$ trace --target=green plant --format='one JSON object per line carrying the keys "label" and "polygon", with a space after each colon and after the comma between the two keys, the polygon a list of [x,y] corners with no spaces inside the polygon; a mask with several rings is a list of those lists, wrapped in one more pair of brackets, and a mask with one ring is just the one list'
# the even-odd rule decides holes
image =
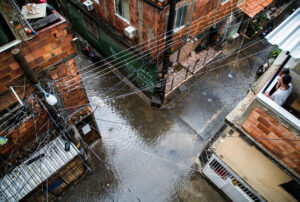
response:
{"label": "green plant", "polygon": [[270,56],[271,58],[275,58],[281,53],[281,49],[275,49],[270,51]]}
{"label": "green plant", "polygon": [[266,18],[268,16],[264,13],[260,15],[257,20],[258,20],[258,23],[262,23]]}

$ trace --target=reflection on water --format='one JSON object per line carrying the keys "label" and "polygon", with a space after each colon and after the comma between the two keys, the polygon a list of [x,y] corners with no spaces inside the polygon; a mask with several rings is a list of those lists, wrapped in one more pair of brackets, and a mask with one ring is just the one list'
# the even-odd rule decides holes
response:
{"label": "reflection on water", "polygon": [[[230,65],[208,73],[198,81],[197,85],[188,96],[184,97],[171,111],[152,109],[134,94],[117,100],[106,99],[130,92],[125,84],[120,84],[118,79],[112,74],[106,76],[106,77],[85,82],[86,91],[90,98],[96,95],[104,101],[104,106],[96,108],[95,115],[102,137],[102,143],[94,145],[93,149],[99,158],[91,153],[93,171],[88,173],[72,190],[68,190],[62,197],[61,201],[65,200],[70,201],[203,201],[224,201],[223,197],[210,186],[197,171],[195,164],[198,153],[203,146],[204,142],[222,122],[227,113],[243,98],[250,83],[254,81],[255,72],[253,68],[268,54],[268,49],[264,54],[236,64],[236,66]],[[246,56],[249,52],[241,52],[240,57]],[[236,58],[229,58],[226,62],[229,62]],[[111,87],[118,83],[115,89]],[[260,46],[266,46],[262,42]],[[108,94],[106,89],[110,89]]]}

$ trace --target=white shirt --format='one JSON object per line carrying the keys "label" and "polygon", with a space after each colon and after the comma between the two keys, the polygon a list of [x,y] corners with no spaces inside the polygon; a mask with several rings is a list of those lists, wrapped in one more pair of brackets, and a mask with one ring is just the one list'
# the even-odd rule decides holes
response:
{"label": "white shirt", "polygon": [[276,103],[281,106],[282,106],[290,94],[291,94],[292,90],[292,86],[293,85],[289,84],[289,88],[285,90],[283,90],[280,88],[275,91],[271,96],[271,97],[274,101]]}

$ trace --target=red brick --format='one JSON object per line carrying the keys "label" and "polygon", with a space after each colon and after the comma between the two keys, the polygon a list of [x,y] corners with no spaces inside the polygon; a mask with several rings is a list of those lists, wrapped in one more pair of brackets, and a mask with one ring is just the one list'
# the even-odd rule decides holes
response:
{"label": "red brick", "polygon": [[270,142],[272,141],[266,140],[262,140],[260,143],[267,149],[270,151],[274,151],[275,149],[272,143]]}
{"label": "red brick", "polygon": [[271,132],[275,133],[278,137],[282,137],[284,135],[282,134],[281,134],[280,130],[279,130],[273,126],[270,126],[269,128]]}
{"label": "red brick", "polygon": [[30,55],[26,55],[25,58],[28,63],[32,62],[34,59],[33,55],[29,54]]}
{"label": "red brick", "polygon": [[10,70],[10,66],[6,66],[6,67],[0,69],[0,76],[6,75],[10,73],[11,69]]}
{"label": "red brick", "polygon": [[293,169],[297,167],[288,157],[284,157],[282,160],[286,165]]}
{"label": "red brick", "polygon": [[62,51],[60,47],[55,49],[54,48],[53,52],[55,55],[59,55],[63,52]]}
{"label": "red brick", "polygon": [[67,43],[72,41],[73,39],[72,35],[68,35],[64,38],[64,42]]}
{"label": "red brick", "polygon": [[0,77],[0,86],[4,85],[6,83],[12,79],[13,78],[9,75],[6,75],[3,77],[2,78],[0,74],[1,79]]}
{"label": "red brick", "polygon": [[0,61],[1,67],[4,67],[9,65],[14,62],[16,61],[14,60],[13,56],[9,56],[4,59]]}
{"label": "red brick", "polygon": [[45,60],[43,56],[41,56],[36,59],[36,60],[38,64],[40,64],[45,61]]}
{"label": "red brick", "polygon": [[66,52],[67,55],[72,55],[70,54],[76,53],[76,49],[74,48],[70,48],[72,49],[68,49]]}
{"label": "red brick", "polygon": [[16,70],[20,68],[20,65],[17,63],[15,62],[9,65],[11,70]]}
{"label": "red brick", "polygon": [[300,166],[298,166],[295,168],[294,169],[298,174],[300,174]]}
{"label": "red brick", "polygon": [[39,58],[39,57],[44,55],[45,53],[45,52],[42,48],[34,52],[33,53],[34,58],[37,58],[35,59]]}
{"label": "red brick", "polygon": [[31,46],[30,45],[30,50],[33,52],[37,51],[41,49],[48,44],[48,39],[43,39],[45,40],[42,40],[38,42]]}
{"label": "red brick", "polygon": [[62,30],[60,31],[56,34],[56,38],[60,39],[67,35],[67,34],[66,30]]}
{"label": "red brick", "polygon": [[257,126],[257,128],[265,134],[269,134],[270,132],[270,130],[268,129],[263,125],[259,123]]}
{"label": "red brick", "polygon": [[54,56],[56,57],[51,57],[53,58],[49,59],[48,63],[49,61],[49,64],[53,64],[59,61],[59,57],[58,56]]}
{"label": "red brick", "polygon": [[295,148],[296,151],[300,153],[300,145],[298,144],[296,144],[294,148]]}
{"label": "red brick", "polygon": [[54,37],[53,35],[48,38],[48,43],[51,44],[55,43],[57,41],[56,37]]}
{"label": "red brick", "polygon": [[51,56],[52,58],[51,53],[47,53],[43,55],[45,61],[51,58]]}
{"label": "red brick", "polygon": [[10,74],[12,78],[17,78],[24,74],[23,70],[20,68],[20,69],[12,71]]}
{"label": "red brick", "polygon": [[294,148],[290,145],[286,142],[288,141],[284,141],[284,140],[280,142],[279,146],[283,148],[284,150],[285,155],[289,155],[297,150],[294,149],[296,148]]}
{"label": "red brick", "polygon": [[49,30],[43,30],[42,32],[38,32],[38,34],[37,34],[40,40],[42,39],[46,39],[46,38],[50,37],[51,33],[51,31]]}
{"label": "red brick", "polygon": [[270,124],[266,119],[261,116],[259,116],[257,120],[261,123],[267,128],[270,128],[271,125]]}
{"label": "red brick", "polygon": [[54,74],[51,76],[53,80],[56,80],[58,78],[58,74]]}
{"label": "red brick", "polygon": [[61,24],[59,24],[57,28],[58,28],[59,31],[66,29],[68,26],[67,22]]}
{"label": "red brick", "polygon": [[1,94],[8,90],[8,87],[6,86],[0,86],[0,94]]}
{"label": "red brick", "polygon": [[58,31],[57,27],[55,27],[57,26],[53,27],[50,29],[51,35],[53,35],[57,33]]}
{"label": "red brick", "polygon": [[31,51],[30,50],[28,47],[23,47],[25,48],[21,48],[23,49],[21,50],[23,55],[27,55],[30,54]]}
{"label": "red brick", "polygon": [[290,157],[292,161],[293,161],[295,165],[300,166],[300,154],[296,152],[295,152],[291,154]]}
{"label": "red brick", "polygon": [[251,131],[252,125],[250,121],[246,120],[242,125],[242,127],[247,133],[251,133]]}
{"label": "red brick", "polygon": [[44,49],[46,53],[49,53],[53,48],[52,49],[51,44],[48,44],[42,48]]}

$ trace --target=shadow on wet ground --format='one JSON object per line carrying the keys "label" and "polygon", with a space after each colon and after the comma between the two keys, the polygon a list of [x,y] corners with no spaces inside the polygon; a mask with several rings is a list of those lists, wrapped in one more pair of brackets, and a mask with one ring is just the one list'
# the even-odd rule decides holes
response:
{"label": "shadow on wet ground", "polygon": [[[103,100],[105,106],[96,108],[94,105],[96,119],[102,136],[102,142],[95,145],[91,148],[97,155],[90,153],[92,170],[76,185],[62,195],[60,201],[170,201],[225,201],[221,195],[200,175],[195,166],[197,155],[207,139],[221,126],[225,117],[246,94],[247,90],[255,80],[255,69],[265,62],[272,47],[264,40],[258,39],[252,46],[230,57],[222,54],[208,66],[206,70],[190,88],[185,96],[178,98],[168,110],[157,110],[149,107],[134,94],[120,99],[113,99],[114,97],[131,92],[125,84],[119,84],[119,80],[112,74],[108,74],[104,77],[99,77],[83,81],[90,100],[97,99]],[[84,58],[81,65],[86,66],[91,63]],[[98,71],[92,71],[82,76],[94,75]],[[116,88],[111,87],[117,84]]]}

